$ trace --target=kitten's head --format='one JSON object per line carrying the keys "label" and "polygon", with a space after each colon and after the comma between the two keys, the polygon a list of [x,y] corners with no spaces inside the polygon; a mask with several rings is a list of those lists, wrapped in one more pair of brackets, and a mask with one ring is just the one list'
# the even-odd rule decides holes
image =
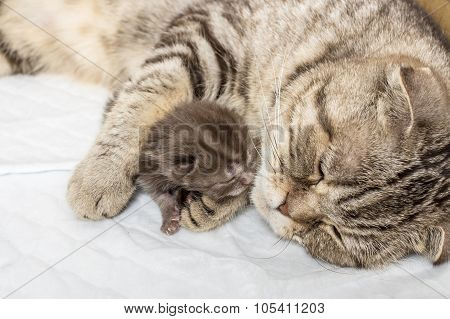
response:
{"label": "kitten's head", "polygon": [[249,130],[243,123],[241,117],[234,112],[226,109],[216,103],[196,102],[180,106],[171,113],[169,117],[161,122],[152,129],[154,133],[150,139],[151,156],[157,156],[161,171],[171,183],[184,187],[186,190],[199,192],[206,195],[214,200],[220,200],[229,196],[236,196],[248,190],[253,183],[256,170],[256,162],[257,158],[253,147],[249,147],[252,143]]}
{"label": "kitten's head", "polygon": [[172,179],[188,190],[202,193],[214,200],[219,201],[226,197],[239,195],[248,190],[253,183],[256,170],[256,157],[253,148],[248,148],[251,142],[246,128],[237,124],[223,123],[210,123],[192,128],[181,139],[183,146],[174,149],[178,153],[173,153],[172,160],[173,168],[170,175]]}
{"label": "kitten's head", "polygon": [[274,152],[268,133],[263,136],[262,148],[266,156],[257,175],[252,196],[255,205],[278,234],[298,241],[315,257],[342,266],[373,267],[389,263],[412,253],[425,255],[435,262],[444,258],[447,249],[450,206],[450,115],[448,85],[428,68],[415,61],[391,59],[348,63],[342,66],[328,65],[292,82],[286,89],[281,103],[284,133],[278,142],[279,148]]}

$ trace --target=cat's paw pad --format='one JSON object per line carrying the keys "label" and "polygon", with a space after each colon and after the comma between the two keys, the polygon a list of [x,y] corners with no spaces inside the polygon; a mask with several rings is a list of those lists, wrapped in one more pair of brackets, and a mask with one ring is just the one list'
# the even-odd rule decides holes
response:
{"label": "cat's paw pad", "polygon": [[125,207],[135,191],[132,178],[125,175],[126,170],[121,167],[115,167],[109,163],[100,159],[87,159],[80,164],[76,169],[68,185],[67,198],[69,203],[77,215],[81,218],[96,220],[113,217],[120,213]]}

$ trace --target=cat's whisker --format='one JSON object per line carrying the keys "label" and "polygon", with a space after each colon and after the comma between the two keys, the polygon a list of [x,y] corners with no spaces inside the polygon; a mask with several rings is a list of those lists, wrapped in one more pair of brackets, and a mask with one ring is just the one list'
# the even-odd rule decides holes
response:
{"label": "cat's whisker", "polygon": [[[275,106],[274,110],[275,122],[277,126],[280,126],[281,124],[280,120],[278,116],[278,110],[280,106],[281,100],[281,74],[278,76],[276,76],[275,67],[272,59],[272,66],[273,76],[275,79]],[[286,51],[284,51],[281,68],[283,68],[284,63],[286,54]]]}
{"label": "cat's whisker", "polygon": [[[281,97],[282,85],[282,81],[284,74],[286,62],[287,54],[287,49],[283,57],[283,61],[280,70],[279,81],[278,86],[279,100],[277,112],[278,122],[279,127],[281,127],[282,121],[281,116],[282,118],[281,107]],[[294,40],[289,51],[289,55],[290,55],[294,47],[294,45],[295,41]]]}
{"label": "cat's whisker", "polygon": [[[264,127],[268,136],[270,141],[270,145],[272,149],[272,154],[276,154],[281,165],[281,160],[278,154],[279,153],[275,153],[276,149],[273,143],[272,138],[272,137],[267,126],[266,118],[264,116],[264,112],[261,108],[261,115],[264,125]],[[272,169],[274,174],[277,172],[275,168],[270,161],[270,158],[269,160],[265,158],[257,148],[252,138],[251,138],[253,146],[256,150],[260,157],[263,161],[267,162]],[[257,67],[258,71],[258,78],[260,83],[260,87],[262,90],[262,83],[260,75],[260,71],[259,67]],[[266,106],[266,110],[268,109],[267,106],[267,102],[265,96],[266,95],[263,95],[264,99],[264,103]],[[272,181],[268,178],[264,176],[263,177],[272,184]],[[288,191],[280,187],[283,191],[288,192]]]}
{"label": "cat's whisker", "polygon": [[[279,76],[277,77],[275,76],[275,123],[276,121],[277,129],[276,136],[274,136],[275,150],[277,153],[278,158],[280,162],[280,166],[282,169],[282,162],[280,157],[278,153],[279,149],[279,143],[281,139],[281,133],[280,131],[282,127],[282,122],[281,101],[282,81],[285,69],[287,55],[291,53],[294,47],[295,40],[290,47],[292,48],[284,50]],[[273,62],[272,63],[272,67],[274,75],[275,75],[275,69]]]}
{"label": "cat's whisker", "polygon": [[[282,168],[282,163],[281,158],[278,152],[279,150],[279,142],[281,138],[280,136],[281,132],[279,131],[282,126],[282,120],[281,120],[283,112],[281,112],[281,101],[282,79],[284,74],[287,54],[288,52],[291,53],[295,46],[296,41],[292,41],[290,49],[285,50],[283,54],[282,65],[281,65],[279,77],[275,77],[275,68],[272,60],[272,64],[273,75],[275,78],[275,103],[274,107],[275,111],[275,122],[277,126],[277,136],[273,136],[273,142],[269,132],[267,128],[267,124],[265,123],[266,130],[270,140],[274,153],[277,157],[281,168]],[[269,113],[267,109],[267,102],[266,104],[266,111],[268,119],[270,120]],[[260,76],[259,80],[261,84]],[[259,67],[258,70],[259,73]],[[261,86],[262,89],[262,83]]]}
{"label": "cat's whisker", "polygon": [[266,259],[270,259],[280,256],[283,252],[287,251],[286,250],[290,245],[293,239],[293,236],[291,236],[291,237],[284,248],[278,253],[275,255],[271,257],[270,257]]}
{"label": "cat's whisker", "polygon": [[256,146],[252,137],[250,137],[250,138],[252,142],[252,144],[254,148],[258,154],[260,158],[262,161],[266,161],[271,167],[274,173],[276,173],[276,172],[275,168],[271,165],[270,161],[266,160],[262,155]]}
{"label": "cat's whisker", "polygon": [[287,232],[277,240],[272,246],[273,247],[274,247],[279,243],[286,238],[287,234]]}
{"label": "cat's whisker", "polygon": [[[293,235],[289,240],[285,246],[281,251],[274,255],[269,257],[256,257],[245,255],[246,257],[254,259],[265,260],[271,259],[275,258],[279,256],[288,248],[292,241],[293,237]],[[273,247],[276,245],[272,246]]]}
{"label": "cat's whisker", "polygon": [[281,132],[280,131],[282,126],[281,119],[280,111],[281,109],[281,78],[277,78],[279,79],[276,79],[276,83],[275,104],[275,118],[277,129],[276,134],[274,138],[277,149],[279,150],[279,143],[281,138],[280,136]]}
{"label": "cat's whisker", "polygon": [[[276,154],[278,158],[280,164],[281,164],[281,160],[277,152],[273,141],[272,136],[270,133],[269,128],[268,128],[266,119],[264,115],[264,110],[260,109],[261,110],[261,114],[265,130],[269,139],[272,150],[272,154]],[[262,81],[261,82],[260,71],[258,67],[258,76],[261,90],[263,90]],[[263,96],[264,98],[265,110],[268,110],[267,103],[265,96]]]}
{"label": "cat's whisker", "polygon": [[[272,123],[268,111],[267,112],[267,118],[266,118],[264,117],[264,113],[262,113],[262,117],[264,125],[267,135],[269,139],[272,150],[272,154],[275,155],[279,162],[281,168],[281,162],[282,164],[281,158],[278,152],[278,148],[276,140],[275,134],[271,134],[267,124],[267,119],[270,121],[270,125]],[[266,110],[268,110],[268,108],[266,105]],[[276,128],[279,129],[279,127]]]}
{"label": "cat's whisker", "polygon": [[321,263],[318,259],[314,259],[320,266],[326,270],[327,270],[334,273],[346,275],[352,275],[352,273],[349,273],[337,271],[325,266],[325,265]]}
{"label": "cat's whisker", "polygon": [[[296,46],[297,40],[301,37],[299,37],[292,41],[291,46],[289,50],[284,51],[283,61],[280,69],[280,73],[279,80],[280,78],[279,85],[279,93],[280,97],[279,110],[278,108],[279,113],[278,114],[280,122],[279,124],[281,128],[281,118],[282,116],[287,110],[283,112],[281,110],[281,98],[282,84],[282,80],[284,75],[286,62],[286,58],[291,55],[292,52]],[[290,92],[287,92],[290,95],[287,97],[292,97],[294,93]],[[284,89],[284,93],[286,93],[286,89],[285,91]]]}
{"label": "cat's whisker", "polygon": [[[270,119],[269,112],[268,113],[269,108],[268,106],[267,99],[264,93],[264,90],[261,78],[261,74],[259,66],[257,66],[257,73],[260,89],[263,95],[264,107],[264,109],[259,109],[261,110],[261,114],[264,126],[265,129],[271,145],[272,150],[272,154],[276,155],[280,165],[281,167],[281,159],[274,144],[273,137],[270,132],[267,123],[265,115],[264,117],[264,113],[265,111],[267,115],[267,119],[271,120]],[[256,59],[256,54],[255,57]]]}
{"label": "cat's whisker", "polygon": [[266,120],[263,118],[264,125],[269,139],[272,151],[272,154],[276,156],[273,156],[277,158],[280,165],[279,165],[281,168],[281,163],[282,163],[280,155],[278,153],[277,149],[273,140],[273,136],[271,135],[269,130],[267,126]]}

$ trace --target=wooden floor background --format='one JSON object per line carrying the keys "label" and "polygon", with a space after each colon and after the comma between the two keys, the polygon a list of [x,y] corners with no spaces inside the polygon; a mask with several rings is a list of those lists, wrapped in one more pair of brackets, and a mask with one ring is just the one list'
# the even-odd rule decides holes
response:
{"label": "wooden floor background", "polygon": [[433,18],[435,22],[437,22],[442,28],[446,36],[450,39],[450,0],[416,0]]}

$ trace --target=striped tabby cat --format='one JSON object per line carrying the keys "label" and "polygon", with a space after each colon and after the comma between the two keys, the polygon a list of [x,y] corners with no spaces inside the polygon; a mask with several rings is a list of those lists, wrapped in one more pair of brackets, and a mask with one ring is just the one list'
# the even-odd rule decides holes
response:
{"label": "striped tabby cat", "polygon": [[[107,85],[115,92],[101,130],[91,150],[75,171],[68,188],[68,199],[78,216],[94,219],[114,216],[124,208],[134,192],[140,146],[139,127],[151,125],[181,103],[197,100],[209,100],[228,105],[246,119],[247,124],[261,128],[254,137],[261,145],[261,162],[251,200],[277,234],[300,242],[315,257],[341,266],[374,267],[388,263],[413,253],[424,255],[434,262],[442,261],[448,252],[450,148],[450,66],[449,43],[426,15],[410,0],[96,0],[2,0],[0,4],[0,74],[54,72],[69,74],[81,79]],[[208,198],[193,202],[182,210],[182,225],[196,231],[206,231],[222,224],[248,203],[246,196],[238,196],[219,204]]]}

